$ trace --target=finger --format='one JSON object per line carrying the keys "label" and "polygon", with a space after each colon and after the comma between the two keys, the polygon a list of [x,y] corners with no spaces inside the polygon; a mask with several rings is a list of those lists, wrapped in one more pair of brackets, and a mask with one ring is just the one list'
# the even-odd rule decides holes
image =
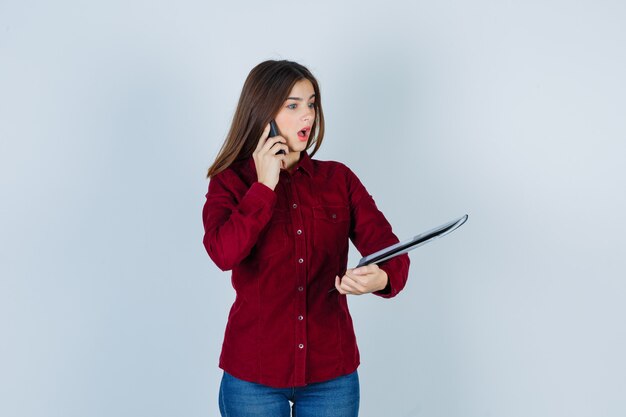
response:
{"label": "finger", "polygon": [[271,155],[281,160],[286,161],[286,156],[290,153],[289,149],[286,145],[283,144],[279,145],[275,145],[271,148],[267,154],[267,155]]}
{"label": "finger", "polygon": [[337,277],[336,275],[335,282],[335,287],[340,294],[345,295],[346,293],[341,287],[341,280],[338,275]]}
{"label": "finger", "polygon": [[279,143],[274,145],[271,148],[275,153],[279,151],[279,150],[283,150],[285,151],[285,155],[289,153],[289,146],[283,143]]}
{"label": "finger", "polygon": [[267,138],[268,138],[270,129],[270,125],[269,122],[263,131],[256,148],[256,151],[258,151],[262,148],[264,143],[265,143]]}
{"label": "finger", "polygon": [[368,280],[368,276],[366,275],[358,275],[347,271],[346,273],[346,277],[349,277],[352,281],[361,285],[365,285],[366,284]]}
{"label": "finger", "polygon": [[353,269],[353,273],[357,275],[362,275],[375,273],[376,268],[377,270],[377,265],[375,264],[369,264],[371,265],[367,265],[357,268]]}
{"label": "finger", "polygon": [[348,292],[358,295],[365,293],[366,291],[365,287],[359,283],[349,277],[344,277],[341,282],[341,287]]}
{"label": "finger", "polygon": [[281,136],[277,136],[267,139],[264,145],[261,150],[263,152],[269,152],[276,144],[280,144],[281,143],[286,146],[286,139]]}

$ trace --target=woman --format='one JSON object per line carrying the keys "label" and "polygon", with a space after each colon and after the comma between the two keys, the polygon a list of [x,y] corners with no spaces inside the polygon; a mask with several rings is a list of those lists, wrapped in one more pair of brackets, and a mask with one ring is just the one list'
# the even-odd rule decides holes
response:
{"label": "woman", "polygon": [[[346,270],[349,238],[363,256],[399,242],[388,222],[355,174],[342,163],[310,159],[323,143],[324,120],[318,83],[306,67],[291,61],[265,61],[254,67],[245,81],[230,131],[215,161],[208,171],[210,180],[203,212],[205,249],[220,270],[232,270],[232,283],[237,296],[230,311],[219,363],[224,372],[220,388],[219,401],[222,416],[290,416],[290,401],[296,416],[357,416],[359,404],[359,353],[346,298],[347,294],[359,295],[369,293],[388,298],[395,296],[405,286],[410,260],[406,254],[375,265]],[[276,123],[279,134],[268,139],[272,119]]]}

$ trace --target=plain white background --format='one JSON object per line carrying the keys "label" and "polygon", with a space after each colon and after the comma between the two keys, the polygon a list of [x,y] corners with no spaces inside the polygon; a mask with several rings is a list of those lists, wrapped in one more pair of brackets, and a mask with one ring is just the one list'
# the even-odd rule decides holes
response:
{"label": "plain white background", "polygon": [[[383,300],[373,296],[351,297],[350,304],[361,350],[361,416],[497,417],[536,416],[625,416],[626,364],[624,222],[626,54],[626,7],[620,1],[537,1],[341,2],[61,1],[1,1],[0,11],[0,415],[16,417],[215,416],[220,375],[217,362],[229,306],[235,297],[228,276],[213,265],[202,247],[201,210],[208,183],[204,176],[225,137],[244,80],[251,68],[264,59],[291,59],[306,65],[319,79],[327,124],[326,139],[317,159],[343,161],[357,173],[402,240],[466,212],[470,221],[451,236],[412,252],[409,285],[396,299]],[[350,262],[354,263],[362,256],[351,247]]]}

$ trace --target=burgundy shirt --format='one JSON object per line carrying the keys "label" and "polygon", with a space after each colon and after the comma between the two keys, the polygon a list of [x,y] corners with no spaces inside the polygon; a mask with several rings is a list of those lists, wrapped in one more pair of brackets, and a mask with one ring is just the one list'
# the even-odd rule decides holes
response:
{"label": "burgundy shirt", "polygon": [[[210,257],[221,270],[232,270],[232,283],[237,295],[229,314],[219,363],[219,367],[237,378],[274,387],[294,387],[327,380],[353,372],[359,365],[359,353],[345,295],[332,290],[336,275],[345,275],[350,238],[363,257],[399,241],[385,217],[377,208],[373,199],[353,172],[341,162],[313,160],[304,150],[293,172],[282,170],[275,191],[258,182],[253,158],[237,161],[210,180],[203,212],[205,233],[203,243]],[[387,288],[373,294],[388,298],[395,296],[406,284],[410,262],[408,255],[404,254],[379,264],[389,277]]]}

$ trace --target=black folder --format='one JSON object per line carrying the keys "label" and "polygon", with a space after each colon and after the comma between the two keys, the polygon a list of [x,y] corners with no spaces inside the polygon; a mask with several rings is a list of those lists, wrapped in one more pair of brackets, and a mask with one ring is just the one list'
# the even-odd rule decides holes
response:
{"label": "black folder", "polygon": [[[377,264],[397,256],[408,252],[418,247],[451,233],[465,223],[469,219],[466,213],[465,215],[432,229],[418,235],[412,238],[385,248],[362,258],[355,268],[367,265],[373,263]],[[329,291],[329,293],[337,289],[333,287]],[[340,276],[344,275],[345,271]]]}
{"label": "black folder", "polygon": [[423,233],[405,241],[393,245],[388,247],[362,258],[356,268],[373,263],[379,263],[394,257],[408,252],[416,248],[448,234],[455,230],[467,221],[468,217],[467,214],[457,219],[451,221]]}

